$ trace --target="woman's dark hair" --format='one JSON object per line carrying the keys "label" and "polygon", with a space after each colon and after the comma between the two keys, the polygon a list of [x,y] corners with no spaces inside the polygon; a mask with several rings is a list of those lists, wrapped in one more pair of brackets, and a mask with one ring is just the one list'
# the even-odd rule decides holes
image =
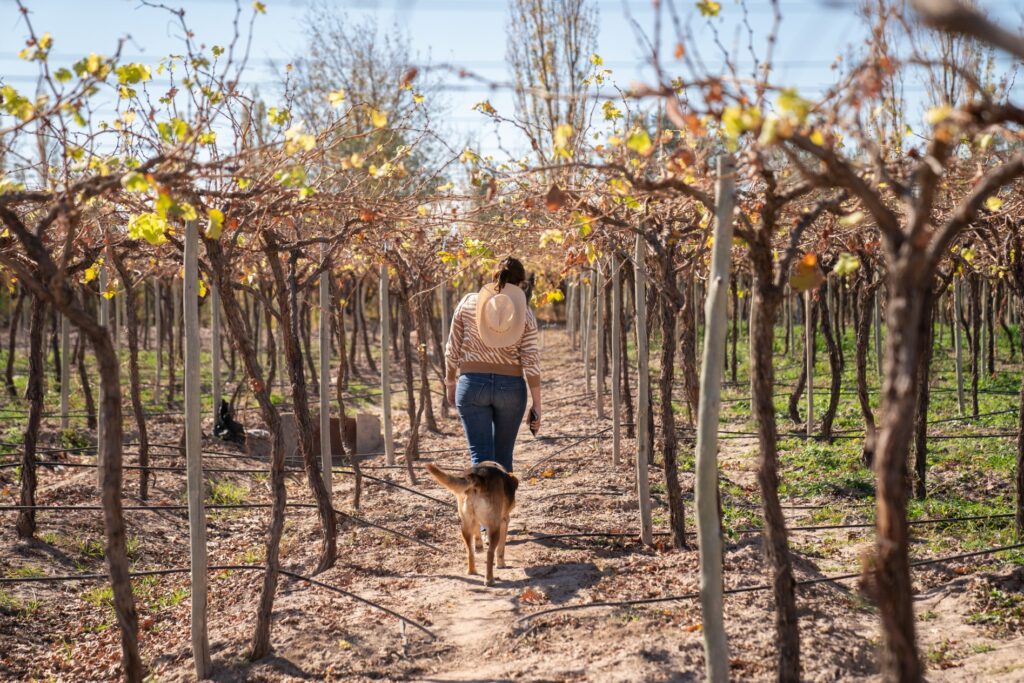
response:
{"label": "woman's dark hair", "polygon": [[509,284],[518,285],[526,280],[527,277],[524,265],[516,258],[509,256],[502,260],[495,276],[498,285],[497,290],[501,291],[505,284]]}

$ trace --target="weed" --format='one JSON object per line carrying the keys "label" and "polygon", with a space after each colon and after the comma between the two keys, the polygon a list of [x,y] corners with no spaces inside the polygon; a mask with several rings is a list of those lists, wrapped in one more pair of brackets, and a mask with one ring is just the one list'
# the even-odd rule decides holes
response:
{"label": "weed", "polygon": [[17,578],[21,579],[34,578],[45,576],[45,573],[34,567],[24,566],[8,571],[6,575],[9,578]]}
{"label": "weed", "polygon": [[81,556],[97,559],[102,559],[105,555],[105,546],[102,540],[98,539],[84,539],[78,543],[78,550]]}
{"label": "weed", "polygon": [[98,586],[85,592],[81,595],[84,601],[97,608],[113,606],[113,590],[111,586]]}
{"label": "weed", "polygon": [[237,505],[245,502],[249,490],[247,486],[241,485],[225,479],[215,479],[210,482],[207,498],[208,503],[218,505]]}
{"label": "weed", "polygon": [[182,587],[173,590],[168,593],[160,595],[153,601],[153,605],[159,609],[171,608],[177,606],[190,596],[190,590],[186,587]]}
{"label": "weed", "polygon": [[87,433],[81,430],[74,428],[66,428],[61,431],[60,436],[60,442],[62,447],[70,449],[85,449],[92,445]]}

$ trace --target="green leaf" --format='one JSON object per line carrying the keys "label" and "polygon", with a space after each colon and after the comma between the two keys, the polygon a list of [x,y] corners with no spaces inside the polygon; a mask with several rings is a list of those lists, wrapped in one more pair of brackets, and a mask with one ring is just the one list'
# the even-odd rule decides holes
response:
{"label": "green leaf", "polygon": [[858,257],[850,253],[844,252],[839,255],[837,263],[834,269],[837,274],[841,276],[845,276],[854,273],[860,266],[860,262]]}
{"label": "green leaf", "polygon": [[653,152],[653,144],[647,131],[641,127],[636,127],[629,132],[626,139],[626,146],[631,150],[641,155],[646,156]]}
{"label": "green leaf", "polygon": [[123,188],[129,192],[145,192],[150,188],[150,184],[147,178],[141,173],[133,171],[124,175],[121,179],[121,184]]}
{"label": "green leaf", "polygon": [[168,226],[167,221],[162,217],[156,213],[145,213],[131,217],[128,226],[128,234],[131,239],[143,239],[153,245],[157,245],[167,242],[166,233]]}
{"label": "green leaf", "polygon": [[128,63],[117,67],[116,72],[120,84],[125,85],[131,85],[150,80],[151,76],[151,71],[149,66],[141,63]]}

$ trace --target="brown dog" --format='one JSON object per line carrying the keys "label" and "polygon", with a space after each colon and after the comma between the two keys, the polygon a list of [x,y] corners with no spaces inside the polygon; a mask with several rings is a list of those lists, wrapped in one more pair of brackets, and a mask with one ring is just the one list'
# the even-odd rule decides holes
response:
{"label": "brown dog", "polygon": [[504,552],[510,513],[515,504],[515,494],[518,487],[518,479],[496,462],[488,461],[469,467],[459,476],[451,475],[431,463],[426,464],[427,471],[443,486],[455,494],[461,523],[461,529],[467,552],[468,574],[476,574],[474,548],[481,524],[487,529],[489,538],[487,558],[486,585],[493,585],[493,572],[495,553],[497,556],[499,569],[505,567]]}

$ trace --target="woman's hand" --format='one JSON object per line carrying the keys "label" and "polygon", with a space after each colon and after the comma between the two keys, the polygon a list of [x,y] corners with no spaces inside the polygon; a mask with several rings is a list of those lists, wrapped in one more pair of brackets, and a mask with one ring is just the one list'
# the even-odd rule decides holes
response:
{"label": "woman's hand", "polygon": [[455,407],[456,403],[456,383],[446,382],[446,395],[449,406]]}
{"label": "woman's hand", "polygon": [[535,436],[540,433],[541,425],[541,411],[539,406],[535,404],[531,409],[536,415],[536,418],[529,421],[528,425]]}

